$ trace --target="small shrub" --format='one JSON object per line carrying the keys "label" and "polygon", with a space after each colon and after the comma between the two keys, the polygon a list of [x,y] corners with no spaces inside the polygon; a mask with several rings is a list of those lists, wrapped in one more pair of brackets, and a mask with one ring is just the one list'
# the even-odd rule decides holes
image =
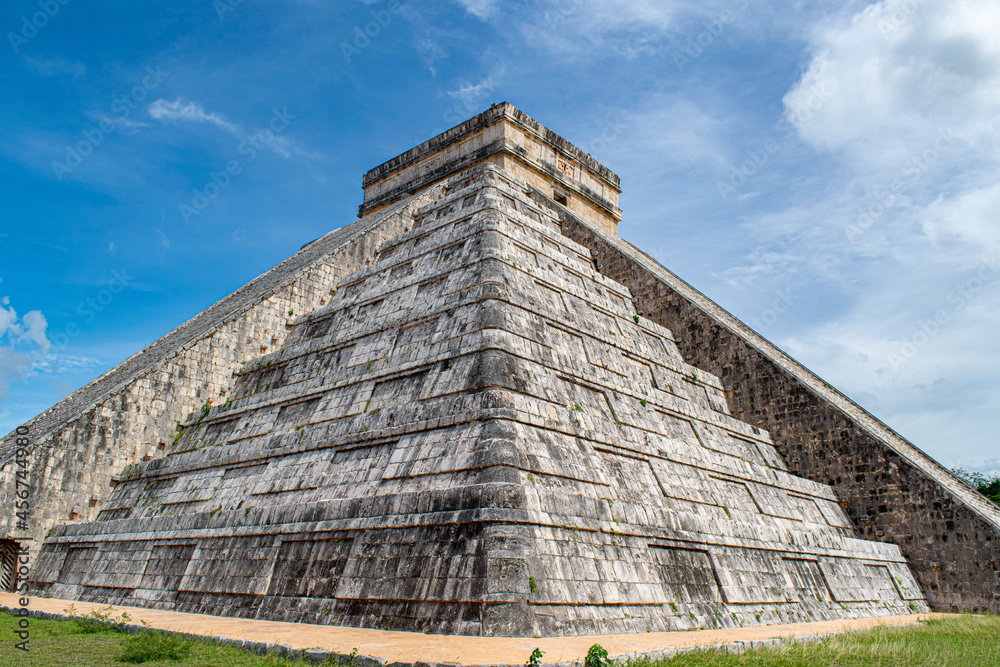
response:
{"label": "small shrub", "polygon": [[584,661],[584,667],[613,667],[613,664],[609,658],[606,650],[599,644],[595,644],[589,649]]}
{"label": "small shrub", "polygon": [[182,635],[161,633],[153,631],[143,631],[128,638],[120,655],[119,660],[126,663],[137,664],[148,662],[168,660],[183,660],[190,654],[192,642],[185,639]]}
{"label": "small shrub", "polygon": [[533,576],[529,576],[529,587],[531,592],[535,592],[537,589],[537,584]]}
{"label": "small shrub", "polygon": [[72,617],[79,633],[84,634],[94,634],[121,630],[123,625],[131,621],[131,617],[123,611],[118,618],[113,617],[114,608],[110,605],[99,610],[93,610],[85,614],[79,614],[72,603],[70,606],[64,609],[65,613]]}
{"label": "small shrub", "polygon": [[541,663],[540,664],[541,659],[544,655],[544,651],[543,653],[537,646],[532,652],[528,660],[525,664],[528,667],[538,667]]}

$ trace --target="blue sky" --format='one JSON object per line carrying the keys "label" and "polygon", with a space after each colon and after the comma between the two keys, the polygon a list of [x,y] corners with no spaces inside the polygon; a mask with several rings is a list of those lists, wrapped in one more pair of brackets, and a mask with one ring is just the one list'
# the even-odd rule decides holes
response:
{"label": "blue sky", "polygon": [[356,219],[362,173],[498,101],[509,101],[593,155],[623,178],[621,233],[947,465],[1000,473],[1000,358],[997,334],[1000,322],[1000,7],[990,0],[901,0],[828,2],[581,0],[416,2],[207,0],[159,3],[10,0],[0,10],[0,196],[0,431],[12,429],[317,237]]}

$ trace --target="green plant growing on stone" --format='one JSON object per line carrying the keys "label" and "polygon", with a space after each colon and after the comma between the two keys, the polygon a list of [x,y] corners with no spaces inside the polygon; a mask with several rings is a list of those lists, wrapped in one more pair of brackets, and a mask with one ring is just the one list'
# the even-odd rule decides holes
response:
{"label": "green plant growing on stone", "polygon": [[537,589],[537,584],[533,576],[529,576],[529,588],[532,593],[534,593]]}
{"label": "green plant growing on stone", "polygon": [[613,667],[613,663],[608,656],[607,650],[603,648],[600,644],[596,644],[590,647],[584,660],[584,667]]}
{"label": "green plant growing on stone", "polygon": [[638,324],[639,322],[639,315],[635,314],[633,316],[634,321]]}
{"label": "green plant growing on stone", "polygon": [[723,508],[725,512],[731,520],[732,516],[730,509],[727,505],[724,505]]}
{"label": "green plant growing on stone", "polygon": [[644,407],[648,406],[647,405],[647,400],[644,398],[640,400],[641,405]]}
{"label": "green plant growing on stone", "polygon": [[544,655],[544,652],[540,650],[537,646],[532,652],[525,664],[528,667],[538,667],[541,663],[541,659]]}

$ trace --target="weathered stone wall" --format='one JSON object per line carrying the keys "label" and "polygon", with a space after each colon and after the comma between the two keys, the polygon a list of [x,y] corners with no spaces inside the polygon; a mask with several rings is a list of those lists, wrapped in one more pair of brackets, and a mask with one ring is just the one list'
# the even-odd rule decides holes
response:
{"label": "weathered stone wall", "polygon": [[637,315],[628,289],[594,271],[590,251],[561,235],[557,217],[526,198],[526,183],[485,164],[446,181],[449,194],[419,209],[413,229],[384,244],[376,261],[345,277],[329,305],[297,318],[281,348],[245,365],[226,403],[193,420],[170,456],[125,470],[98,521],[53,529],[32,572],[32,586],[57,598],[138,605],[214,614],[450,633],[517,636],[639,632],[925,612],[925,600],[897,546],[859,539],[830,488],[789,474],[766,433],[730,415],[719,379],[682,362],[671,332]]}
{"label": "weathered stone wall", "polygon": [[[1000,511],[932,459],[691,287],[627,242],[601,232],[559,207],[565,235],[591,249],[600,272],[632,289],[638,312],[672,331],[687,362],[722,378],[733,414],[770,432],[792,472],[834,488],[857,529],[866,538],[896,543],[908,559],[931,605],[940,610],[1000,611]],[[542,203],[548,199],[536,193],[535,199]]]}
{"label": "weathered stone wall", "polygon": [[409,196],[435,183],[486,161],[490,162],[510,174],[556,197],[571,211],[614,235],[621,216],[617,201],[621,191],[619,177],[584,152],[508,103],[500,103],[471,119],[370,170],[363,179],[365,199],[359,210],[362,217]]}
{"label": "weathered stone wall", "polygon": [[[416,201],[398,205],[330,233],[302,248],[299,252],[161,338],[29,422],[31,449],[28,468],[30,485],[32,556],[53,525],[94,520],[110,493],[112,477],[131,463],[159,458],[169,453],[180,425],[206,405],[225,401],[234,383],[234,373],[242,363],[278,348],[285,339],[287,321],[327,304],[341,276],[370,262],[382,242],[410,228],[413,208],[438,195],[435,188]],[[11,507],[15,472],[13,433],[0,442],[0,502],[5,511],[0,517],[0,537],[24,536]]]}

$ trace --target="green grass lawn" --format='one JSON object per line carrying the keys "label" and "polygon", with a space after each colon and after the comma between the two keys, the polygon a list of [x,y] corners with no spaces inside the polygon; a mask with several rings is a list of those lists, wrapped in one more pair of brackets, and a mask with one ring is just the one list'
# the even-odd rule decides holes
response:
{"label": "green grass lawn", "polygon": [[[257,666],[278,667],[303,667],[311,663],[253,655],[234,648],[218,646],[199,641],[189,641],[179,637],[150,632],[130,635],[109,630],[93,631],[93,627],[84,628],[74,621],[30,619],[30,652],[26,653],[14,647],[18,618],[0,611],[0,667],[107,667],[111,665],[141,664],[147,667],[243,667]],[[181,658],[177,659],[153,657],[170,653]],[[135,660],[127,662],[123,659],[134,656]]]}
{"label": "green grass lawn", "polygon": [[[886,628],[847,634],[814,643],[789,643],[735,655],[709,650],[686,654],[667,661],[627,661],[621,664],[631,667],[760,666],[795,667],[842,667],[865,666],[906,667],[952,665],[967,667],[981,665],[1000,666],[1000,615],[973,616],[969,615],[922,624],[918,627]],[[105,667],[109,665],[142,664],[148,667],[183,667],[302,666],[309,663],[252,655],[239,650],[149,633],[134,636],[82,626],[76,622],[30,619],[30,654],[14,649],[17,618],[0,612],[0,664],[4,667]],[[150,657],[159,654],[175,654],[176,659]],[[129,655],[139,661],[122,662]]]}
{"label": "green grass lawn", "polygon": [[801,643],[792,642],[750,651],[740,655],[727,655],[713,649],[685,654],[670,660],[655,662],[639,660],[626,663],[630,667],[699,667],[703,666],[778,667],[914,667],[951,665],[965,667],[984,665],[1000,666],[1000,615],[965,615],[923,623],[915,627],[881,628],[869,631],[845,633],[819,642]]}

